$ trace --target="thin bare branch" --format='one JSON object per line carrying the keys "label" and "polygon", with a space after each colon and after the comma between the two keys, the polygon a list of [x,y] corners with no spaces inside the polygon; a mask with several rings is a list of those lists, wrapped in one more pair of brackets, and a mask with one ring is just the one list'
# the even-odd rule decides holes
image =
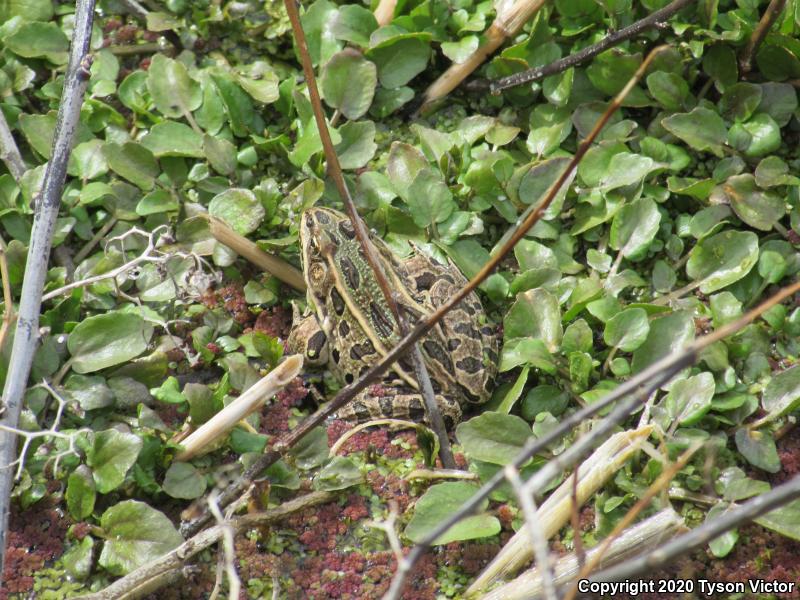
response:
{"label": "thin bare branch", "polygon": [[759,47],[784,8],[786,4],[786,0],[771,0],[758,24],[752,33],[747,44],[743,50],[739,59],[739,66],[742,73],[746,74],[750,72],[752,68],[752,61]]}
{"label": "thin bare branch", "polygon": [[[51,157],[47,164],[40,198],[36,205],[21,293],[17,326],[3,394],[4,411],[0,417],[0,424],[8,428],[17,429],[34,353],[38,342],[38,327],[43,287],[48,268],[48,261],[66,175],[67,166],[78,125],[91,63],[88,57],[94,11],[94,0],[77,0],[70,54],[57,118]],[[0,473],[0,562],[0,583],[2,578],[11,488],[11,472]],[[0,465],[12,463],[16,450],[16,436],[6,432],[0,432]]]}
{"label": "thin bare branch", "polygon": [[[223,506],[243,492],[252,477],[278,460],[282,453],[290,448],[322,422],[341,408],[356,395],[381,376],[445,315],[487,278],[526,233],[543,215],[600,132],[627,95],[644,73],[655,56],[668,46],[660,46],[651,52],[628,83],[613,100],[579,147],[563,172],[551,186],[536,209],[531,211],[484,266],[463,288],[423,321],[419,323],[388,352],[381,361],[375,364],[355,382],[347,385],[329,402],[303,421],[293,430],[277,441],[272,450],[266,452],[256,460],[244,474],[221,494],[220,501]],[[183,523],[181,529],[185,536],[194,533],[208,521],[208,514],[201,514],[190,521]],[[559,435],[543,436],[549,440],[541,447],[537,446],[530,456],[558,438],[575,424],[565,429],[557,428],[550,432],[560,431]],[[592,408],[599,410],[598,402],[578,412],[588,418],[593,413]],[[615,398],[620,398],[636,388],[627,388],[624,384],[608,396],[615,396],[617,391],[628,390]],[[649,369],[632,379],[641,384],[648,380],[639,378],[645,373],[653,375],[658,373]],[[691,363],[690,356],[681,356],[681,369]],[[498,485],[502,480],[501,474],[493,485]],[[478,503],[470,503],[470,510],[474,510]],[[446,528],[430,539],[436,539]]]}
{"label": "thin bare branch", "polygon": [[[407,336],[407,326],[396,302],[394,293],[387,279],[376,251],[370,240],[365,224],[358,213],[343,174],[329,131],[315,77],[312,61],[310,56],[295,0],[284,0],[291,23],[299,52],[311,103],[327,163],[328,173],[332,177],[349,216],[362,249],[389,308],[397,324],[402,337]],[[410,350],[417,381],[426,406],[428,420],[440,443],[439,455],[445,468],[456,468],[455,463],[444,421],[434,395],[433,387],[421,352],[415,343]]]}
{"label": "thin bare branch", "polygon": [[[153,580],[158,578],[164,573],[184,566],[191,558],[212,545],[220,541],[224,533],[224,526],[216,525],[191,538],[167,554],[137,569],[98,592],[82,596],[80,600],[130,600],[139,596],[138,591],[147,586]],[[275,508],[262,512],[249,514],[231,519],[226,525],[238,533],[251,527],[276,522],[300,510],[331,501],[336,497],[335,493],[324,491],[316,491],[290,500]],[[150,592],[155,590],[147,587]]]}
{"label": "thin bare branch", "polygon": [[627,27],[611,33],[599,42],[561,59],[543,66],[521,72],[490,82],[489,86],[492,93],[497,93],[505,89],[542,79],[545,77],[565,71],[586,61],[621,42],[636,36],[650,28],[664,22],[673,15],[692,2],[692,0],[675,0],[671,3],[643,18]]}
{"label": "thin bare branch", "polygon": [[554,582],[554,574],[546,536],[541,526],[539,515],[535,502],[530,494],[525,491],[517,469],[512,465],[507,465],[504,469],[504,473],[517,497],[525,518],[525,529],[528,534],[530,547],[533,549],[537,565],[541,574],[543,594],[546,600],[554,600],[558,598]]}
{"label": "thin bare branch", "polygon": [[27,166],[23,160],[6,119],[4,113],[0,109],[0,158],[5,164],[13,178],[19,183],[21,178],[27,170]]}

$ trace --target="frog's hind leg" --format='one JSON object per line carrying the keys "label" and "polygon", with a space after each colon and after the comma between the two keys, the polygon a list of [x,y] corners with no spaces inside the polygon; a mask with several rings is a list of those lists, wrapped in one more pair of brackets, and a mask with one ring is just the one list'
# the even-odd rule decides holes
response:
{"label": "frog's hind leg", "polygon": [[[372,420],[387,418],[401,419],[416,422],[429,422],[427,416],[423,397],[413,389],[402,389],[382,388],[376,391],[368,389],[360,393],[349,403],[337,412],[336,418],[361,423]],[[437,394],[435,398],[448,430],[452,430],[461,419],[461,409],[458,403],[441,395]]]}

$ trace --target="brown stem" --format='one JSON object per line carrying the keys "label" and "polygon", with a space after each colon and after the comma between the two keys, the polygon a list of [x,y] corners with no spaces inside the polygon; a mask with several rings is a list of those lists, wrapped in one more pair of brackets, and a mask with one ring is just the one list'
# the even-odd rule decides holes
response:
{"label": "brown stem", "polygon": [[[292,26],[300,56],[311,103],[327,163],[328,173],[333,179],[341,198],[344,203],[358,239],[383,295],[397,323],[402,337],[407,336],[407,329],[375,250],[369,239],[367,229],[358,213],[347,186],[328,128],[303,28],[300,19],[295,0],[285,0],[285,4]],[[432,385],[420,350],[416,347],[410,348],[412,361],[426,406],[428,419],[440,442],[440,456],[444,467],[450,469],[456,468],[445,424],[435,399]]]}
{"label": "brown stem", "polygon": [[764,39],[786,4],[786,0],[771,0],[758,24],[752,33],[747,44],[743,50],[739,59],[739,65],[740,69],[743,74],[749,73],[752,68],[752,62],[753,58]]}
{"label": "brown stem", "polygon": [[692,0],[674,0],[673,2],[643,18],[627,27],[611,33],[599,42],[552,63],[505,77],[490,83],[490,89],[493,94],[503,90],[530,82],[539,80],[547,76],[559,73],[588,60],[623,41],[636,36],[644,31],[661,23],[689,4]]}

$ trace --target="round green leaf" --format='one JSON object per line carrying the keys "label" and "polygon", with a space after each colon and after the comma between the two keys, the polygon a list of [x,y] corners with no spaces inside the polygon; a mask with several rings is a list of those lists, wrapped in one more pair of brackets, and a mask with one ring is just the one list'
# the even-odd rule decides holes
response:
{"label": "round green leaf", "polygon": [[320,79],[321,91],[323,97],[329,105],[339,110],[349,119],[358,119],[366,113],[372,103],[377,83],[377,70],[375,64],[367,59],[357,50],[350,48],[346,48],[336,54],[323,66]]}
{"label": "round green leaf", "polygon": [[662,119],[661,123],[664,128],[696,150],[702,151],[707,150],[721,157],[724,145],[727,139],[727,131],[723,119],[715,112],[703,107],[697,107],[688,113],[678,113]]}
{"label": "round green leaf", "polygon": [[117,503],[103,513],[100,525],[104,531],[105,541],[98,563],[114,575],[124,575],[174,549],[182,543],[183,539],[169,519],[159,511],[142,502],[130,500]]}
{"label": "round green leaf", "polygon": [[551,352],[557,351],[562,338],[563,330],[559,305],[557,298],[544,289],[538,288],[521,293],[504,318],[504,334],[507,339],[528,337],[542,340]]}
{"label": "round green leaf", "polygon": [[736,445],[738,450],[749,463],[769,473],[777,473],[781,468],[781,463],[777,451],[774,439],[769,432],[763,431],[750,430],[745,426],[736,431],[735,438]]}
{"label": "round green leaf", "polygon": [[673,384],[663,403],[671,422],[677,421],[680,425],[689,426],[696,424],[711,408],[711,401],[715,392],[715,383],[713,375],[708,372],[703,372],[698,375],[681,380]]}
{"label": "round green leaf", "polygon": [[136,461],[144,442],[135,434],[122,432],[114,429],[109,429],[93,434],[92,446],[86,451],[86,461],[88,466],[92,468],[92,473],[97,489],[100,493],[107,493],[119,487],[125,479],[126,474]]}
{"label": "round green leaf", "polygon": [[755,233],[747,231],[734,231],[728,230],[700,240],[692,250],[687,265],[686,270],[689,277],[696,281],[703,281],[699,288],[703,293],[708,294],[723,288],[743,278],[758,261],[758,237]]}
{"label": "round green leaf", "polygon": [[150,130],[141,140],[141,144],[152,152],[157,157],[170,156],[181,156],[197,158],[203,158],[203,136],[187,125],[174,121],[164,121],[153,126]]}
{"label": "round green leaf", "polygon": [[206,491],[206,479],[195,467],[190,464],[182,462],[173,462],[170,466],[165,475],[164,481],[162,486],[164,491],[173,498],[184,499],[192,499],[200,497]]}
{"label": "round green leaf", "polygon": [[76,520],[82,520],[91,515],[94,508],[96,496],[96,488],[91,470],[85,465],[80,465],[69,475],[65,496],[67,507],[72,517]]}
{"label": "round green leaf", "polygon": [[209,203],[209,214],[223,220],[239,234],[246,235],[258,228],[265,216],[265,209],[252,191],[242,188],[231,188],[215,196]]}
{"label": "round green leaf", "polygon": [[772,377],[763,393],[761,401],[762,408],[769,413],[770,417],[777,418],[794,411],[800,404],[800,365],[796,365]]}
{"label": "round green leaf", "polygon": [[729,136],[731,145],[742,151],[746,157],[760,157],[775,151],[780,147],[781,139],[779,126],[770,116],[764,113],[759,113],[747,122],[734,124],[730,129]]}
{"label": "round green leaf", "polygon": [[642,308],[629,308],[615,315],[606,322],[603,336],[606,344],[612,347],[617,347],[626,352],[631,352],[640,346],[646,339],[650,330],[647,312]]}
{"label": "round green leaf", "polygon": [[657,318],[650,322],[650,330],[644,343],[634,352],[631,367],[634,373],[640,372],[667,355],[681,350],[694,339],[695,333],[694,321],[690,313],[683,311],[677,311],[670,314]]}
{"label": "round green leaf", "polygon": [[350,121],[340,127],[341,142],[334,147],[339,157],[340,165],[343,169],[358,169],[364,167],[374,156],[378,146],[375,142],[375,124],[371,121],[356,122]]}
{"label": "round green leaf", "polygon": [[[463,482],[447,482],[430,487],[416,503],[413,517],[404,530],[404,535],[413,542],[419,542],[443,521],[455,512],[479,490],[475,484]],[[460,520],[434,541],[434,544],[445,544],[450,542],[474,539],[496,535],[502,529],[499,520],[495,517],[485,513],[480,513]],[[488,499],[480,504],[479,510],[484,511],[488,505]]]}
{"label": "round green leaf", "polygon": [[658,71],[648,75],[646,82],[648,90],[655,100],[668,110],[679,110],[683,105],[685,99],[689,93],[689,89],[685,79],[677,74],[670,72]]}
{"label": "round green leaf", "polygon": [[519,452],[526,442],[532,435],[529,425],[521,418],[513,415],[487,411],[457,426],[456,435],[466,454],[471,458],[494,464],[503,465],[509,464]]}
{"label": "round green leaf", "polygon": [[157,109],[165,116],[171,118],[180,118],[200,107],[202,100],[202,91],[199,83],[191,79],[185,66],[182,62],[169,58],[163,54],[159,53],[154,56],[148,69],[147,86]]}
{"label": "round green leaf", "polygon": [[430,54],[430,48],[425,35],[417,34],[401,34],[383,40],[369,50],[367,54],[375,63],[381,85],[385,88],[392,89],[402,87],[426,68]]}
{"label": "round green leaf", "polygon": [[620,251],[626,257],[634,256],[646,249],[653,240],[658,230],[661,219],[661,215],[655,203],[652,199],[644,197],[622,207],[614,217],[611,227],[609,242],[612,248]]}
{"label": "round green leaf", "polygon": [[434,223],[442,222],[451,215],[456,206],[453,200],[451,191],[438,172],[425,168],[418,173],[409,187],[406,200],[415,224],[420,227],[427,227]]}
{"label": "round green leaf", "polygon": [[76,373],[88,373],[119,364],[136,357],[146,350],[153,332],[153,326],[136,313],[130,312],[111,311],[107,313],[86,318],[78,324],[69,336],[67,346],[73,359],[72,368]]}
{"label": "round green leaf", "polygon": [[12,52],[24,58],[45,58],[55,64],[65,64],[68,58],[69,40],[59,26],[53,22],[44,22],[34,21],[24,23],[4,39],[6,47]]}
{"label": "round green leaf", "polygon": [[744,174],[730,177],[722,184],[715,187],[710,197],[711,202],[717,204],[728,203],[739,218],[752,227],[765,231],[770,231],[776,222],[782,218],[786,211],[785,202],[778,194],[760,189],[756,184],[754,176],[750,174]]}

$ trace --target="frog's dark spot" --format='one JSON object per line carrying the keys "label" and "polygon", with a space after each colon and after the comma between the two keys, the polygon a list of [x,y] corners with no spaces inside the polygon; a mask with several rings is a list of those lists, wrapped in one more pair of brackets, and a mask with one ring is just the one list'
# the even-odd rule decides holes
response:
{"label": "frog's dark spot", "polygon": [[319,223],[324,224],[326,225],[330,223],[330,218],[328,214],[324,211],[316,211],[315,213],[316,217],[319,222]]}
{"label": "frog's dark spot", "polygon": [[362,377],[369,371],[370,367],[369,365],[365,365],[361,367],[361,368],[358,375],[360,379]]}
{"label": "frog's dark spot", "polygon": [[[468,402],[473,403],[480,403],[484,400],[481,397],[468,388],[464,384],[460,384],[461,391]],[[485,391],[489,391],[488,389]]]}
{"label": "frog's dark spot", "polygon": [[495,363],[499,362],[498,361],[498,352],[490,348],[486,348],[485,350],[488,358],[490,362]]}
{"label": "frog's dark spot", "polygon": [[451,351],[455,351],[461,344],[461,340],[456,338],[451,338],[453,339],[448,340],[448,349]]}
{"label": "frog's dark spot", "polygon": [[345,381],[348,385],[354,382],[354,375],[351,373],[346,373],[344,377]]}
{"label": "frog's dark spot", "polygon": [[461,306],[465,312],[471,316],[475,316],[476,310],[474,306],[473,306],[468,302],[463,302]]}
{"label": "frog's dark spot", "polygon": [[385,396],[378,399],[381,412],[386,416],[393,416],[395,413],[394,398],[390,396]]}
{"label": "frog's dark spot", "polygon": [[368,340],[361,344],[355,344],[351,347],[350,352],[350,357],[354,360],[358,361],[362,360],[365,356],[369,356],[375,353],[375,349],[374,346],[370,340]]}
{"label": "frog's dark spot", "polygon": [[376,330],[382,337],[387,338],[392,335],[394,328],[394,324],[392,320],[385,311],[374,302],[370,302],[370,308],[371,318]]}
{"label": "frog's dark spot", "polygon": [[473,327],[469,323],[465,322],[460,322],[455,324],[453,328],[455,332],[473,339],[480,340],[480,333]]}
{"label": "frog's dark spot", "polygon": [[473,357],[468,357],[463,358],[456,362],[456,367],[461,370],[467,373],[472,374],[478,373],[483,366],[481,362],[477,359]]}
{"label": "frog's dark spot", "polygon": [[423,343],[423,347],[428,356],[436,361],[444,368],[446,372],[451,373],[453,370],[453,364],[450,357],[441,345],[431,340],[425,340]]}
{"label": "frog's dark spot", "polygon": [[351,329],[349,324],[346,320],[342,320],[339,324],[339,334],[342,338],[346,338],[349,334]]}
{"label": "frog's dark spot", "polygon": [[348,220],[340,220],[338,227],[340,232],[347,238],[351,240],[355,238],[355,232],[352,223]]}
{"label": "frog's dark spot", "polygon": [[335,363],[339,365],[340,358],[340,354],[339,350],[334,348],[332,351],[332,357]]}
{"label": "frog's dark spot", "polygon": [[415,282],[418,290],[429,290],[436,281],[436,277],[433,273],[427,272],[422,274],[415,278]]}
{"label": "frog's dark spot", "polygon": [[310,337],[308,341],[306,354],[310,358],[314,358],[319,357],[327,341],[327,337],[323,330],[319,330]]}
{"label": "frog's dark spot", "polygon": [[405,358],[398,359],[397,363],[398,365],[404,373],[413,373],[414,371],[412,364],[409,361],[409,359],[404,357]]}
{"label": "frog's dark spot", "polygon": [[411,420],[418,422],[423,421],[425,416],[425,410],[422,403],[420,399],[414,398],[409,401],[408,408],[408,415]]}
{"label": "frog's dark spot", "polygon": [[351,289],[358,289],[360,286],[360,275],[355,265],[349,257],[345,256],[339,260],[341,269],[346,280]]}
{"label": "frog's dark spot", "polygon": [[482,334],[486,336],[490,336],[494,335],[495,331],[493,327],[487,326],[483,326],[480,330]]}
{"label": "frog's dark spot", "polygon": [[352,405],[353,412],[358,420],[370,420],[371,416],[370,412],[367,407],[363,402],[359,401],[355,401]]}
{"label": "frog's dark spot", "polygon": [[331,291],[331,299],[334,310],[337,315],[341,317],[344,313],[345,309],[345,303],[342,297],[334,287]]}

